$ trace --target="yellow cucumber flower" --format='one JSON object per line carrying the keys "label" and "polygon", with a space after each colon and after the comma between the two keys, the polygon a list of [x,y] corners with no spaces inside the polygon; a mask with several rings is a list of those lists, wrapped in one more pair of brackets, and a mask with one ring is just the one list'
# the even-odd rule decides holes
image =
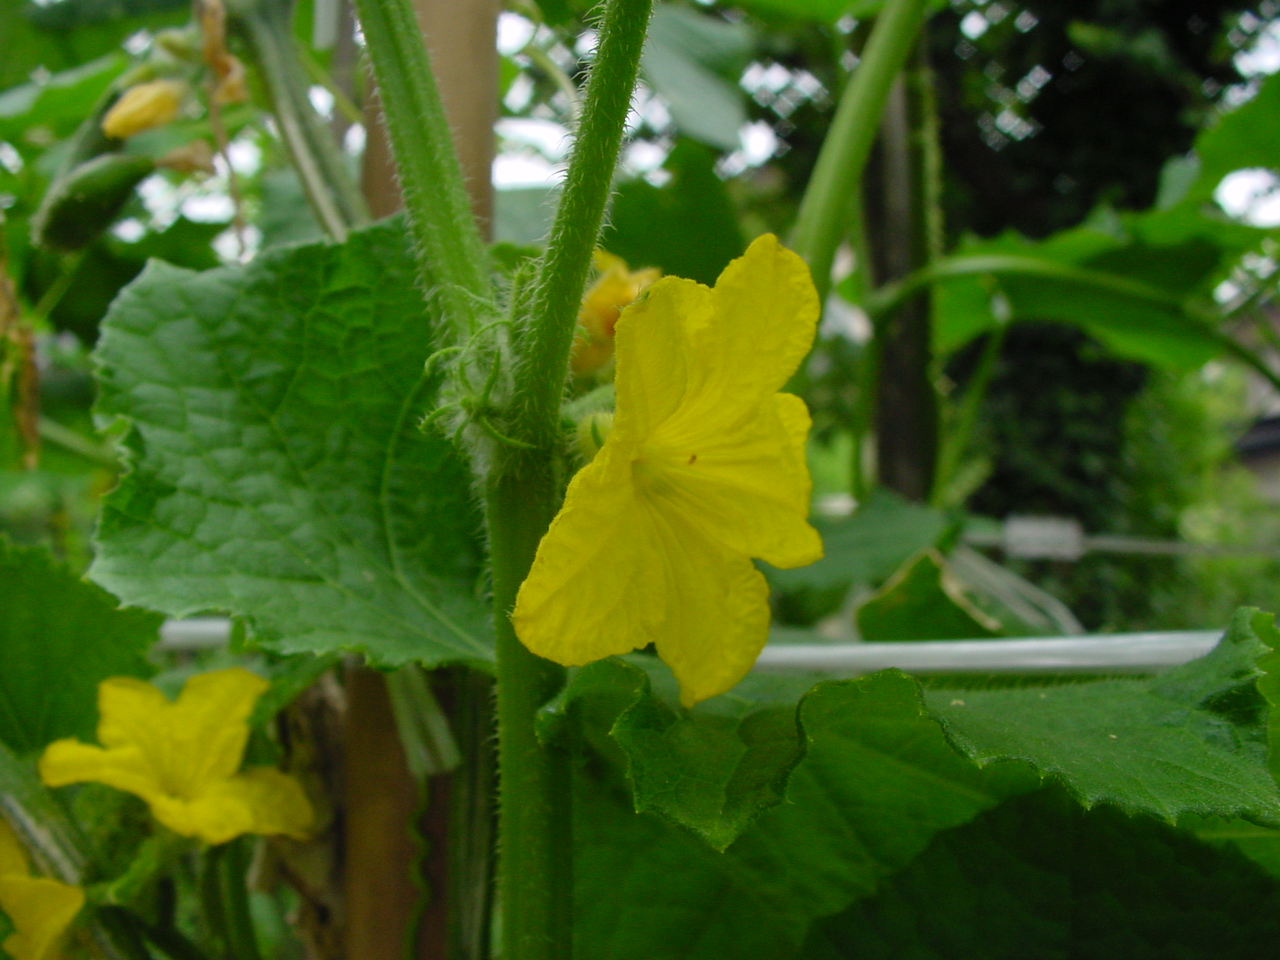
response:
{"label": "yellow cucumber flower", "polygon": [[613,358],[615,327],[622,310],[636,299],[644,289],[660,277],[661,271],[651,268],[631,272],[625,261],[614,255],[597,250],[592,258],[599,277],[585,293],[579,315],[579,329],[572,348],[571,365],[573,372],[580,376],[588,375],[602,368]]}
{"label": "yellow cucumber flower", "polygon": [[11,922],[13,931],[0,945],[14,960],[46,960],[56,954],[56,947],[66,929],[83,906],[86,897],[82,889],[53,879],[31,876],[29,861],[25,849],[7,821],[0,817],[0,907]]}
{"label": "yellow cucumber flower", "polygon": [[102,131],[109,138],[126,139],[134,135],[169,123],[176,118],[188,91],[187,84],[176,80],[158,80],[135,85],[127,89],[108,111],[102,121]]}
{"label": "yellow cucumber flower", "polygon": [[305,839],[311,828],[314,814],[298,780],[274,768],[259,767],[238,773],[249,734],[248,717],[269,683],[246,669],[232,668],[191,677],[174,703],[152,685],[133,678],[115,677],[99,684],[99,747],[64,738],[49,745],[40,761],[40,776],[49,787],[92,780],[132,793],[147,801],[155,818],[175,832],[217,845],[245,833],[286,835]]}
{"label": "yellow cucumber flower", "polygon": [[802,400],[779,391],[812,346],[819,309],[816,294],[805,263],[766,234],[726,268],[713,289],[674,276],[654,283],[645,298],[626,309],[617,325],[616,410],[612,429],[596,457],[571,480],[563,507],[540,543],[529,575],[520,590],[512,617],[519,638],[533,653],[566,665],[579,665],[653,644],[679,680],[686,707],[728,690],[748,672],[768,636],[767,586],[751,557],[785,568],[808,564],[822,556],[821,539],[807,521],[811,486],[804,453],[810,418]]}

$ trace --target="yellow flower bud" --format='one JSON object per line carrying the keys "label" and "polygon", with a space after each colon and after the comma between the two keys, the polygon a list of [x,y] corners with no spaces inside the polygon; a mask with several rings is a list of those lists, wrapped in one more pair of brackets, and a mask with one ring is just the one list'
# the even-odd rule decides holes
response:
{"label": "yellow flower bud", "polygon": [[135,85],[126,90],[107,113],[102,122],[103,133],[110,138],[125,139],[134,135],[169,123],[176,117],[187,92],[187,84],[176,80],[157,80]]}
{"label": "yellow flower bud", "polygon": [[645,288],[660,277],[661,271],[654,269],[631,271],[622,259],[603,251],[595,251],[594,263],[599,275],[595,282],[586,292],[579,314],[579,330],[572,349],[571,364],[574,375],[585,376],[600,370],[612,359],[614,348],[614,329],[623,308],[633,302]]}

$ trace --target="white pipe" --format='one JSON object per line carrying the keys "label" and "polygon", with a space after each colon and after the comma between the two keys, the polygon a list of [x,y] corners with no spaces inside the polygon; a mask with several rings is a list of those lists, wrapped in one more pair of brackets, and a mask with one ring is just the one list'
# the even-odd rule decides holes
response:
{"label": "white pipe", "polygon": [[806,671],[856,676],[893,666],[912,673],[1003,673],[1028,674],[1111,673],[1148,673],[1181,664],[1207,653],[1221,637],[1222,631],[1175,631],[1125,634],[1017,639],[811,644],[772,643],[763,650],[753,669],[758,672],[773,673]]}
{"label": "white pipe", "polygon": [[160,628],[160,639],[155,648],[166,651],[191,651],[213,649],[224,646],[229,642],[231,634],[231,622],[229,618],[221,617],[204,617],[179,620],[168,620]]}
{"label": "white pipe", "polygon": [[[762,652],[753,669],[760,673],[816,672],[855,676],[890,667],[916,673],[1003,673],[1026,674],[1100,673],[1149,673],[1184,663],[1208,652],[1220,638],[1222,631],[1171,631],[1066,637],[986,640],[836,643],[827,644],[770,643]],[[168,621],[163,625],[157,649],[168,651],[210,650],[227,644],[232,626],[228,618],[211,617]]]}

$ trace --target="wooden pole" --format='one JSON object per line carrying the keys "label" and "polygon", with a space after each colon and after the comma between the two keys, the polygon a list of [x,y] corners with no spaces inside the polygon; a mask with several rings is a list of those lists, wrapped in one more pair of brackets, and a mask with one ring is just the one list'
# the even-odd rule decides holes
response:
{"label": "wooden pole", "polygon": [[[418,811],[418,791],[407,768],[383,675],[362,666],[347,671],[348,719],[346,731],[345,844],[346,953],[348,960],[438,960],[479,957],[487,941],[487,930],[456,932],[460,917],[447,915],[455,900],[446,889],[451,870],[448,849],[451,792],[465,798],[489,781],[484,757],[465,758],[481,769],[464,771],[466,781],[453,784],[447,775],[429,779],[427,810]],[[493,197],[491,181],[497,101],[496,0],[414,0],[467,184],[473,210],[485,233],[492,221]],[[366,101],[366,141],[361,186],[373,216],[383,218],[402,207],[394,166],[375,94]],[[487,725],[488,687],[472,678],[457,681],[451,700],[466,699],[464,717],[451,712],[457,726]],[[468,896],[466,914],[487,917],[487,903],[477,904],[475,888],[488,882],[473,869],[463,874]],[[480,729],[475,737],[458,730],[463,749],[475,753],[487,748],[492,735]],[[468,831],[468,845],[487,845],[489,835],[481,823]],[[411,830],[420,812],[417,841]],[[415,937],[412,953],[405,947],[410,936]]]}

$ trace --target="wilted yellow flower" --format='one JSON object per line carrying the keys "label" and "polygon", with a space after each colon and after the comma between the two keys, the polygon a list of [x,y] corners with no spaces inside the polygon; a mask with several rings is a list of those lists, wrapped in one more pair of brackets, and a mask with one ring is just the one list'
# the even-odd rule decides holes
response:
{"label": "wilted yellow flower", "polygon": [[660,277],[661,271],[652,268],[631,272],[624,260],[604,251],[595,251],[594,264],[599,276],[586,293],[579,314],[579,330],[572,349],[571,364],[574,373],[580,375],[590,374],[603,367],[613,357],[615,327],[622,310],[636,299],[642,291]]}
{"label": "wilted yellow flower", "polygon": [[100,782],[144,798],[158,821],[178,833],[217,845],[244,833],[283,834],[303,839],[310,831],[314,815],[298,780],[274,768],[259,767],[238,773],[249,734],[248,719],[257,700],[270,684],[250,671],[234,668],[191,677],[174,703],[152,685],[133,678],[111,678],[99,684],[99,748],[67,738],[50,744],[40,761],[40,776],[49,787],[84,781]]}
{"label": "wilted yellow flower", "polygon": [[102,122],[102,131],[106,136],[117,139],[125,139],[134,135],[170,123],[177,115],[188,89],[185,83],[175,80],[158,80],[135,85],[127,89],[108,111]]}
{"label": "wilted yellow flower", "polygon": [[567,665],[577,665],[654,644],[679,681],[686,706],[728,690],[750,669],[768,636],[767,584],[750,559],[756,557],[783,568],[808,564],[822,556],[821,539],[807,521],[811,485],[804,453],[810,418],[801,399],[779,391],[811,347],[818,315],[818,300],[805,263],[767,234],[724,270],[714,290],[685,279],[667,278],[654,283],[645,299],[625,310],[617,326],[616,411],[612,429],[595,459],[571,480],[563,507],[542,540],[512,615],[519,638],[536,654]]}
{"label": "wilted yellow flower", "polygon": [[14,960],[45,960],[55,954],[57,944],[68,926],[83,906],[86,897],[82,889],[53,879],[31,876],[30,867],[25,849],[7,821],[0,817],[0,907],[8,917],[14,930],[0,945]]}

